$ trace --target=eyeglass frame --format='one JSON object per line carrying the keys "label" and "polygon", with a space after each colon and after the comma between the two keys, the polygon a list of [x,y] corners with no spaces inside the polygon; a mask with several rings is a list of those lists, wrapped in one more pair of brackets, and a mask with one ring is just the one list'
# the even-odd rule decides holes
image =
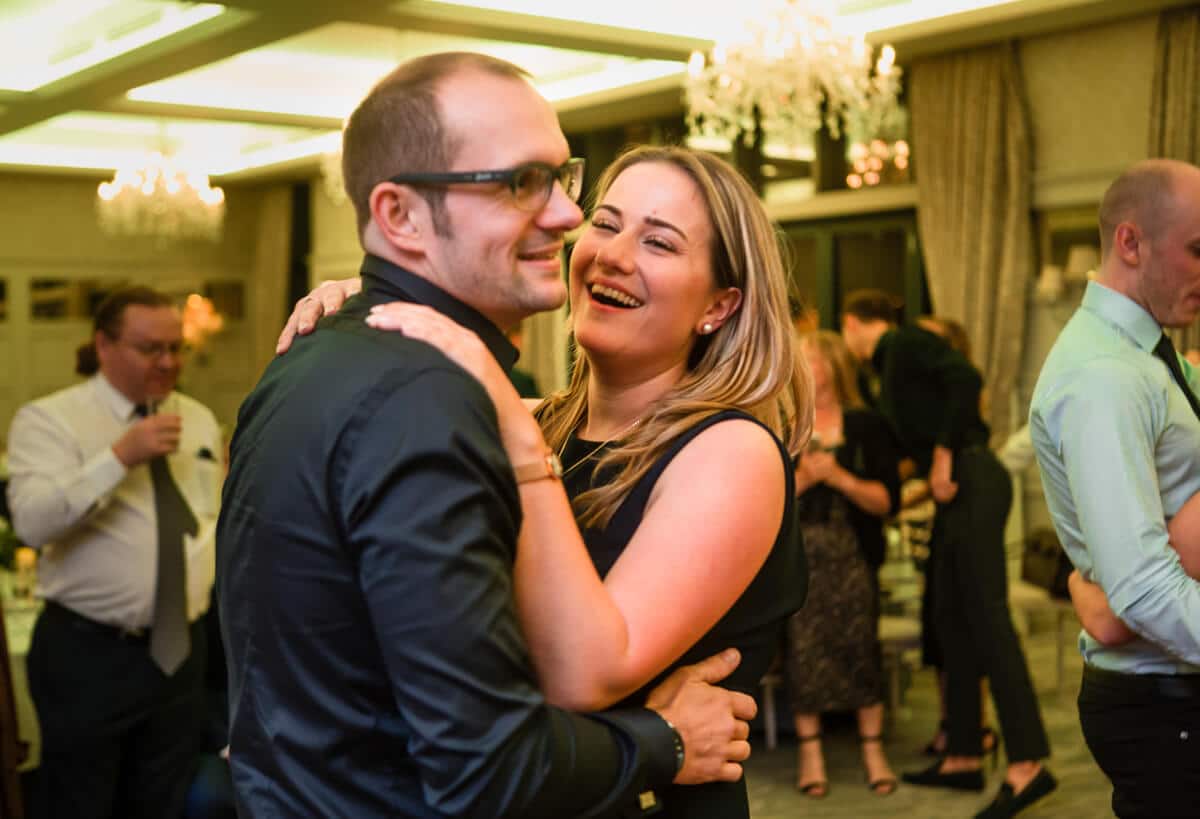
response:
{"label": "eyeglass frame", "polygon": [[127,347],[149,360],[154,361],[165,355],[169,355],[173,358],[180,359],[186,357],[191,351],[191,345],[185,341],[168,343],[156,342],[135,343],[124,339],[119,338],[114,341]]}
{"label": "eyeglass frame", "polygon": [[[523,163],[508,169],[453,172],[410,173],[391,176],[388,181],[395,184],[432,185],[506,183],[514,202],[520,209],[532,212],[540,211],[550,199],[555,182],[562,184],[564,172],[570,171],[577,183],[574,195],[563,185],[564,192],[570,200],[578,204],[582,191],[586,158],[572,157],[558,167],[537,161]],[[528,168],[537,168],[547,171],[549,181],[537,206],[531,208],[523,207],[517,192],[517,176]]]}

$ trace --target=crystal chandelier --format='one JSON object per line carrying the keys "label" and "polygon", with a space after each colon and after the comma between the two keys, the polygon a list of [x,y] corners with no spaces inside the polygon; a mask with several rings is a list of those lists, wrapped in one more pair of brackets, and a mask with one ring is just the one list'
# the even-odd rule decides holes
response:
{"label": "crystal chandelier", "polygon": [[223,223],[225,197],[222,189],[211,187],[206,173],[183,167],[159,152],[154,152],[143,167],[118,169],[111,181],[101,183],[98,188],[97,210],[101,228],[108,234],[120,236],[148,236],[163,240],[194,238],[215,241],[220,238]]}
{"label": "crystal chandelier", "polygon": [[686,90],[689,129],[693,135],[752,144],[759,129],[767,139],[793,145],[807,143],[823,123],[835,139],[844,131],[863,141],[893,130],[905,115],[898,103],[900,71],[894,64],[895,53],[891,46],[883,46],[873,66],[871,49],[862,37],[835,31],[830,15],[809,0],[767,0],[765,14],[746,21],[742,35],[716,44],[709,56],[695,51],[690,58]]}

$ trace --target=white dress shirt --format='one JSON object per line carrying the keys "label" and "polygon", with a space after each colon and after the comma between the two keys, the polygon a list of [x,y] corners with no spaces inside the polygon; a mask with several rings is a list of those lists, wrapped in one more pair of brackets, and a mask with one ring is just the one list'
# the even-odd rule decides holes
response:
{"label": "white dress shirt", "polygon": [[[137,418],[134,404],[100,375],[27,404],[14,416],[9,435],[9,504],[17,537],[40,551],[37,594],[96,621],[128,629],[142,629],[152,625],[157,565],[157,523],[152,481],[148,463],[126,469],[111,448]],[[179,449],[167,459],[173,477],[198,522],[197,536],[184,535],[188,618],[193,621],[207,610],[215,569],[214,534],[224,470],[224,449],[218,423],[210,410],[192,398],[174,391],[157,407],[160,413],[180,414],[183,422]]]}

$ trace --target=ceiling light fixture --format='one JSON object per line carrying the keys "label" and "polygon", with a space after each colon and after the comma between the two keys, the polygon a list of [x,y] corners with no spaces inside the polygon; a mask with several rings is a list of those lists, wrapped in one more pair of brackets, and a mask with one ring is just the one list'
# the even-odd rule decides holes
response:
{"label": "ceiling light fixture", "polygon": [[805,143],[823,124],[836,139],[843,131],[864,142],[894,129],[904,116],[898,102],[900,74],[892,47],[885,44],[873,65],[871,48],[863,38],[838,31],[823,4],[812,0],[770,0],[763,15],[746,20],[742,35],[717,43],[708,55],[695,51],[690,58],[686,91],[688,127],[693,135],[732,141],[740,138],[750,146],[759,132],[768,139],[794,144]]}
{"label": "ceiling light fixture", "polygon": [[106,233],[119,236],[150,236],[162,241],[194,238],[215,241],[221,237],[225,206],[223,189],[211,187],[206,173],[185,167],[156,151],[143,166],[118,169],[111,181],[100,183],[97,192],[97,209],[100,226]]}

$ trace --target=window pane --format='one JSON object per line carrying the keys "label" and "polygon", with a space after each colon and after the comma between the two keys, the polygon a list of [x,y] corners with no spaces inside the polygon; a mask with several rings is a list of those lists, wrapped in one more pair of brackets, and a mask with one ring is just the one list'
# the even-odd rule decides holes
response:
{"label": "window pane", "polygon": [[905,233],[900,227],[874,231],[837,232],[834,243],[837,278],[836,294],[838,312],[845,300],[846,295],[858,289],[871,288],[882,290],[903,300],[905,296]]}

